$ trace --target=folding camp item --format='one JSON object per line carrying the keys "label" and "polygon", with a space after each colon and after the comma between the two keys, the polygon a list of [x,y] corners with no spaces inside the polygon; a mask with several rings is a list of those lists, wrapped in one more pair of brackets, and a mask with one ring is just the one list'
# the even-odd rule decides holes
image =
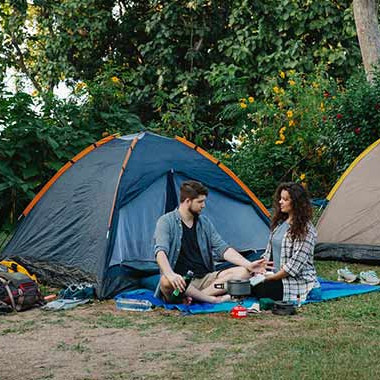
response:
{"label": "folding camp item", "polygon": [[77,272],[89,274],[87,281],[95,284],[98,298],[108,298],[124,289],[141,288],[141,278],[159,273],[153,250],[153,235],[158,218],[165,213],[174,210],[179,204],[178,196],[181,183],[185,180],[198,180],[208,187],[209,194],[203,214],[212,221],[222,238],[239,251],[265,250],[269,234],[269,213],[253,193],[226,167],[202,149],[182,138],[172,139],[145,132],[139,134],[121,137],[110,136],[92,145],[66,163],[42,189],[22,213],[22,220],[13,237],[4,250],[0,257],[18,256],[43,267],[53,263],[56,271],[60,269],[72,272],[71,281]]}
{"label": "folding camp item", "polygon": [[380,160],[380,140],[378,140],[359,155],[338,181],[327,197],[329,204],[321,216],[317,225],[318,235],[318,243],[315,250],[316,258],[361,262],[380,265],[380,204],[379,200],[380,188],[380,178],[379,174]]}

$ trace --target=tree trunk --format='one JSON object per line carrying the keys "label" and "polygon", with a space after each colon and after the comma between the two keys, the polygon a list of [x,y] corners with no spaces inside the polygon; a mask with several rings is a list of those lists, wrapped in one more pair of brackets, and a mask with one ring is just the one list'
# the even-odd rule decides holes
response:
{"label": "tree trunk", "polygon": [[375,0],[353,0],[353,8],[356,27],[364,66],[368,81],[372,82],[374,77],[373,73],[375,66],[379,64],[380,58],[380,34],[378,20],[378,2]]}

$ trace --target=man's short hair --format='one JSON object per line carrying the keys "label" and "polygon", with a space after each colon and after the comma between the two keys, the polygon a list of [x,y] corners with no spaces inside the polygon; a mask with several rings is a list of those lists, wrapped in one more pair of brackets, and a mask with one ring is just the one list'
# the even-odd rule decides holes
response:
{"label": "man's short hair", "polygon": [[197,198],[201,195],[203,195],[207,196],[208,194],[208,189],[201,183],[196,181],[190,180],[186,181],[181,184],[180,193],[180,203],[184,202],[188,197],[191,200]]}

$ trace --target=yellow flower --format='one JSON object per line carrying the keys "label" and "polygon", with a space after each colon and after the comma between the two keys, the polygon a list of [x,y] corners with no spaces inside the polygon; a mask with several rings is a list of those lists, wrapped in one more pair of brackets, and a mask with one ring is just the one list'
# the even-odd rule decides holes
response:
{"label": "yellow flower", "polygon": [[247,108],[247,104],[243,102],[241,102],[240,105],[240,107],[244,109]]}
{"label": "yellow flower", "polygon": [[313,82],[312,85],[314,88],[319,88],[319,84],[317,82]]}
{"label": "yellow flower", "polygon": [[297,83],[293,80],[289,80],[288,82],[290,86],[293,86]]}
{"label": "yellow flower", "polygon": [[274,143],[277,145],[283,144],[284,142],[284,140],[278,140]]}
{"label": "yellow flower", "polygon": [[281,101],[280,103],[279,101],[278,106],[280,109],[283,108],[284,105]]}
{"label": "yellow flower", "polygon": [[292,118],[293,116],[293,111],[292,110],[288,110],[287,113],[286,112],[288,118]]}
{"label": "yellow flower", "polygon": [[320,105],[320,109],[323,113],[325,111],[325,107],[323,102],[321,102]]}
{"label": "yellow flower", "polygon": [[114,75],[111,79],[113,83],[119,83],[120,81],[121,80],[117,77],[115,76]]}
{"label": "yellow flower", "polygon": [[284,94],[285,92],[286,91],[282,88],[280,88],[280,94]]}
{"label": "yellow flower", "polygon": [[291,75],[295,75],[295,70],[289,70],[288,73],[288,75],[293,76]]}
{"label": "yellow flower", "polygon": [[87,86],[86,83],[82,82],[79,82],[75,87],[75,91],[79,91]]}
{"label": "yellow flower", "polygon": [[295,125],[295,124],[294,120],[289,120],[289,124],[288,122],[289,127],[291,127]]}
{"label": "yellow flower", "polygon": [[254,98],[252,96],[248,97],[248,99],[249,103],[253,103],[254,102]]}
{"label": "yellow flower", "polygon": [[34,90],[31,94],[31,96],[35,97],[36,96],[40,93],[36,90]]}
{"label": "yellow flower", "polygon": [[273,87],[273,89],[274,93],[278,94],[280,92],[280,88],[277,86]]}
{"label": "yellow flower", "polygon": [[186,6],[188,9],[192,9],[195,10],[197,5],[195,1],[191,1],[187,3]]}
{"label": "yellow flower", "polygon": [[284,127],[282,127],[279,131],[280,135],[284,133],[286,129],[285,125]]}
{"label": "yellow flower", "polygon": [[280,71],[280,73],[279,74],[282,79],[286,78],[285,77],[285,72],[284,71]]}
{"label": "yellow flower", "polygon": [[301,181],[305,180],[306,176],[306,174],[304,173],[302,173],[299,178],[300,178]]}

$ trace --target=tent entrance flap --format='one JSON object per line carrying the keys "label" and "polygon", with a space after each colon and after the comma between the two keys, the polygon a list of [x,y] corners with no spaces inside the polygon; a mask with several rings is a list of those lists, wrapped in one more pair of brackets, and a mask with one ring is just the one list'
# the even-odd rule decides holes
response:
{"label": "tent entrance flap", "polygon": [[123,263],[128,263],[150,261],[155,261],[153,250],[153,236],[156,223],[159,217],[165,213],[165,209],[167,194],[167,176],[165,175],[154,182],[144,191],[119,210],[119,216],[114,248],[109,267]]}

